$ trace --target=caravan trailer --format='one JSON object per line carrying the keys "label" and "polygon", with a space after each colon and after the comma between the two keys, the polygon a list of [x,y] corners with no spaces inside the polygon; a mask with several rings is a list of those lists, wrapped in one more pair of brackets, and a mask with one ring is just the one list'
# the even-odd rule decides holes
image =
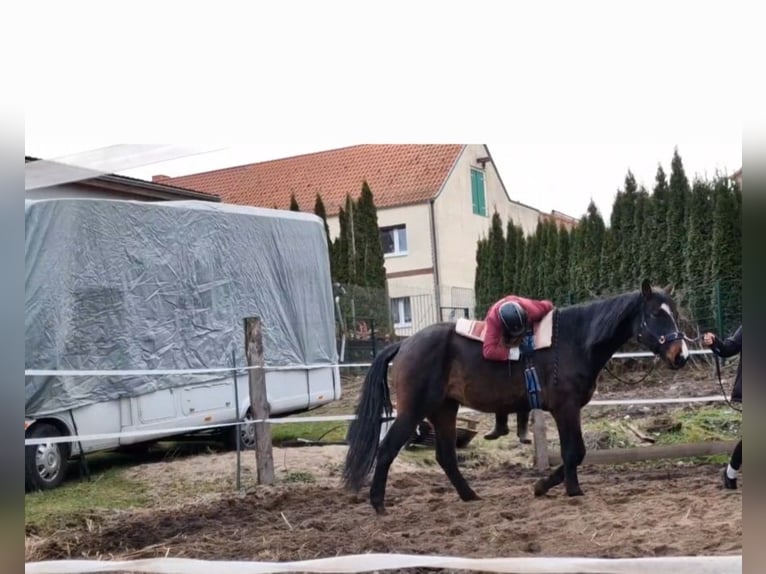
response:
{"label": "caravan trailer", "polygon": [[[277,369],[266,371],[267,399],[271,415],[282,415],[311,409],[341,398],[334,320],[334,303],[327,242],[322,220],[312,214],[197,201],[150,202],[97,199],[70,198],[25,201],[26,249],[25,341],[27,371],[70,371],[62,375],[50,372],[29,373],[25,378],[25,437],[29,438],[157,431],[148,435],[26,446],[26,485],[34,489],[54,489],[63,479],[69,457],[174,436],[178,429],[234,422],[251,416],[247,370],[237,372],[238,413],[232,372],[109,375],[81,373],[75,371],[232,369],[232,353],[239,370],[246,366],[244,318],[259,316],[263,323],[264,363]],[[253,444],[252,425],[240,430],[246,448]]]}

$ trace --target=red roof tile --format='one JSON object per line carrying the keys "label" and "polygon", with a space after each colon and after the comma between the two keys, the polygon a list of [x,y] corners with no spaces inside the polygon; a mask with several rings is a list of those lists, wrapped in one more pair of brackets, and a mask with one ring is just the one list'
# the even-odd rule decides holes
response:
{"label": "red roof tile", "polygon": [[335,215],[344,203],[347,193],[353,198],[358,197],[364,180],[368,182],[378,208],[423,202],[436,196],[464,145],[411,145],[386,144],[354,146],[172,178],[155,175],[154,181],[219,195],[224,202],[271,208],[289,209],[290,195],[294,193],[301,210],[313,212],[317,192],[321,195],[328,215]]}

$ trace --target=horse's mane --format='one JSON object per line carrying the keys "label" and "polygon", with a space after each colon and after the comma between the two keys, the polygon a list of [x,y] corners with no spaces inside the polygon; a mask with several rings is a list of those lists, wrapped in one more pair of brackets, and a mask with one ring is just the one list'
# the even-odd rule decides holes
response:
{"label": "horse's mane", "polygon": [[584,341],[587,348],[592,348],[608,340],[612,339],[618,335],[618,331],[623,325],[624,320],[633,313],[641,302],[641,294],[638,290],[614,296],[561,308],[561,317],[572,317],[575,323],[579,324],[585,331]]}

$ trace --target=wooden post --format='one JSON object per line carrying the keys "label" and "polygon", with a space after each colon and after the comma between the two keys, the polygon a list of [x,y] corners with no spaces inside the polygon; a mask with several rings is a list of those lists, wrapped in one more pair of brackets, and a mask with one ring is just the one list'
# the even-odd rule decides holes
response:
{"label": "wooden post", "polygon": [[[262,332],[262,325],[260,317],[245,318],[245,342],[247,363],[249,367],[262,367],[248,370],[249,382],[250,400],[253,417],[257,420],[266,420],[269,416],[269,412],[266,389],[264,363],[264,350]],[[274,480],[274,469],[272,449],[270,423],[260,422],[254,424],[255,436],[255,448],[257,468],[257,484],[272,484]]]}
{"label": "wooden post", "polygon": [[[619,464],[651,460],[683,458],[701,456],[707,456],[730,453],[736,444],[737,440],[727,441],[706,441],[695,443],[623,448],[588,450],[583,461],[582,465],[611,464]],[[550,453],[550,461],[553,465],[562,463],[560,451]]]}
{"label": "wooden post", "polygon": [[533,436],[535,455],[535,465],[538,470],[543,471],[548,469],[550,465],[545,424],[545,411],[537,409],[532,411],[533,421]]}

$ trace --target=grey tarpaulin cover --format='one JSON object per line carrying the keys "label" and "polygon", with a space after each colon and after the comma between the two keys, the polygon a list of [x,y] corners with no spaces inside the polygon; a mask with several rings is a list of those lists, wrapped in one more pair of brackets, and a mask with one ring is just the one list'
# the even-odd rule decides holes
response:
{"label": "grey tarpaulin cover", "polygon": [[[266,365],[337,364],[332,286],[326,237],[321,219],[310,214],[196,201],[148,202],[96,199],[50,199],[25,203],[26,243],[25,349],[27,369],[104,370],[222,368],[231,366],[231,352],[234,348],[239,366],[246,365],[243,318],[250,316],[262,317]],[[26,377],[26,416],[34,416],[160,389],[232,377],[229,373],[187,375]]]}

